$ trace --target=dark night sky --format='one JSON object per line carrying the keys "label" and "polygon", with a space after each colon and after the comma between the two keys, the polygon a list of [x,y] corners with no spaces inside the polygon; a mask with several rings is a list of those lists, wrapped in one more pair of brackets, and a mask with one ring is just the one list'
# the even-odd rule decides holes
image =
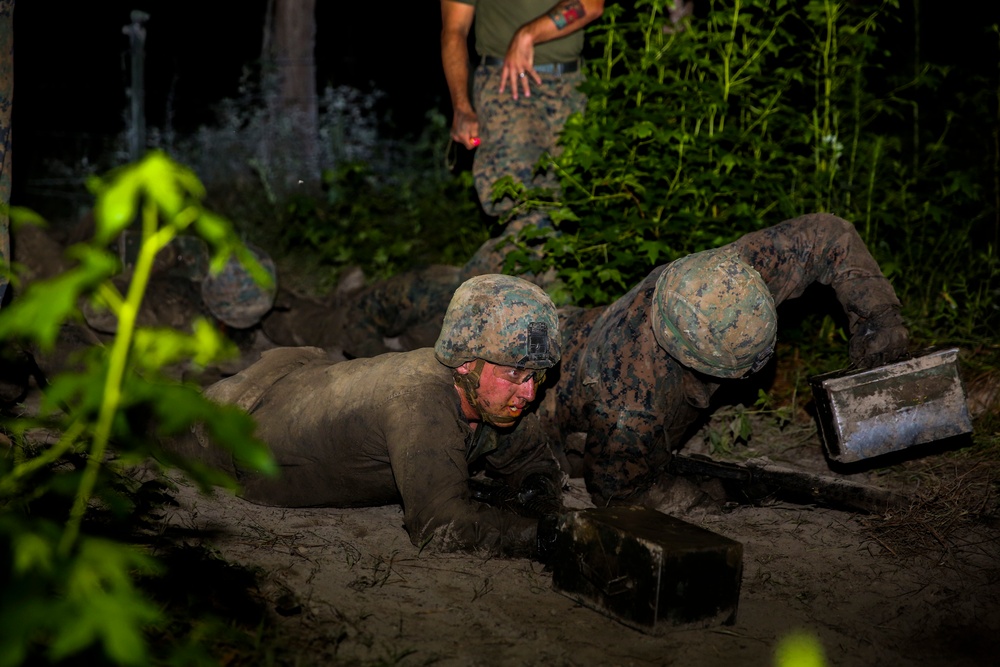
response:
{"label": "dark night sky", "polygon": [[[149,115],[161,114],[168,91],[173,87],[178,122],[196,121],[209,103],[235,93],[243,65],[256,61],[260,54],[265,0],[101,0],[95,3],[78,0],[20,0],[15,7],[15,65],[18,69],[16,102],[67,127],[97,121],[101,128],[118,126],[128,84],[128,39],[121,29],[128,23],[131,9],[140,9],[152,16],[146,25],[146,82]],[[423,101],[445,92],[439,61],[439,12],[437,2],[393,2],[391,11],[385,4],[318,0],[317,5],[317,60],[319,84],[345,83],[363,87],[371,81],[393,94],[418,93]],[[81,101],[96,110],[110,108],[107,122],[101,113],[73,114]],[[423,63],[422,72],[414,71],[416,63]]]}
{"label": "dark night sky", "polygon": [[[129,39],[123,32],[133,8],[147,12],[145,77],[147,125],[163,127],[168,105],[172,112],[172,125],[182,132],[213,121],[211,106],[222,99],[236,95],[244,65],[256,63],[261,51],[266,0],[96,0],[17,0],[15,7],[14,200],[44,155],[53,150],[80,150],[123,130],[129,84]],[[418,125],[429,108],[447,109],[447,91],[441,71],[439,49],[440,14],[438,2],[355,3],[338,0],[317,0],[317,73],[320,86],[346,84],[365,90],[375,86],[386,93],[399,125]]]}
{"label": "dark night sky", "polygon": [[[162,127],[168,105],[172,112],[172,125],[182,132],[212,121],[211,105],[236,93],[244,66],[260,56],[265,0],[17,0],[15,12],[14,199],[42,158],[55,149],[80,152],[99,138],[118,134],[124,126],[129,81],[128,38],[122,31],[133,9],[145,10],[151,17],[146,26],[146,108],[148,125]],[[347,84],[364,90],[374,86],[387,93],[397,124],[418,126],[429,108],[450,111],[439,56],[440,12],[437,0],[380,3],[317,0],[317,71],[319,86]],[[925,58],[961,67],[997,71],[997,39],[984,34],[984,27],[1000,19],[1000,2],[963,3],[961,8],[942,9],[924,0],[922,50]]]}

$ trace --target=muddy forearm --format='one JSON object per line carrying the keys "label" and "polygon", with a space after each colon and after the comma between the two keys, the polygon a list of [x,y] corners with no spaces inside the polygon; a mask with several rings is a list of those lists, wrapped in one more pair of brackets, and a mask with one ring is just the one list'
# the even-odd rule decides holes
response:
{"label": "muddy forearm", "polygon": [[833,215],[820,213],[801,216],[745,236],[734,243],[743,258],[758,270],[771,290],[777,304],[801,295],[810,284],[816,282],[831,285],[848,316],[851,332],[856,330],[860,322],[888,311],[899,312],[900,304],[893,289],[852,224]]}

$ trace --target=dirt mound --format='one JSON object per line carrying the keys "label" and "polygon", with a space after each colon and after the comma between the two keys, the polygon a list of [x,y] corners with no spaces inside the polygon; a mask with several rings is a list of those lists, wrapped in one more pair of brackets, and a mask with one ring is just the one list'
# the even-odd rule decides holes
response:
{"label": "dirt mound", "polygon": [[[998,462],[976,461],[963,449],[860,474],[866,479],[908,490],[913,504],[881,514],[862,514],[764,499],[756,506],[713,502],[701,485],[683,479],[664,492],[662,510],[744,544],[743,579],[737,622],[730,626],[671,630],[656,636],[633,630],[552,590],[550,573],[530,560],[488,558],[482,555],[422,553],[407,540],[398,506],[363,509],[281,509],[256,506],[224,494],[207,499],[188,486],[179,486],[180,505],[169,518],[169,523],[204,533],[204,541],[230,561],[262,570],[262,591],[278,624],[285,664],[526,665],[769,665],[778,642],[794,631],[805,630],[819,637],[829,664],[847,667],[877,665],[978,665],[990,663],[1000,647],[995,628],[1000,627],[1000,531],[996,489]],[[755,417],[753,436],[729,453],[735,459],[759,456],[836,475],[824,462],[815,428],[805,422],[778,427],[768,419]],[[724,409],[690,445],[692,451],[708,451],[710,428],[727,428],[735,413]],[[590,506],[580,480],[573,480],[566,499],[571,508]]]}

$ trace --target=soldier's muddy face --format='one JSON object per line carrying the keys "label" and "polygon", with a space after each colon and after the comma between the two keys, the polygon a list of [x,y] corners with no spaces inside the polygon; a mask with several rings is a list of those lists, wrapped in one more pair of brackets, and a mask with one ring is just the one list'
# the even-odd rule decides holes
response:
{"label": "soldier's muddy face", "polygon": [[497,417],[504,421],[519,417],[524,409],[536,398],[537,381],[534,372],[493,364],[486,361],[481,374],[477,395],[478,404],[483,414]]}
{"label": "soldier's muddy face", "polygon": [[494,365],[492,368],[492,372],[495,377],[505,380],[513,384],[523,384],[529,380],[533,380],[536,386],[542,383],[545,377],[545,370],[540,370],[512,367],[508,366]]}

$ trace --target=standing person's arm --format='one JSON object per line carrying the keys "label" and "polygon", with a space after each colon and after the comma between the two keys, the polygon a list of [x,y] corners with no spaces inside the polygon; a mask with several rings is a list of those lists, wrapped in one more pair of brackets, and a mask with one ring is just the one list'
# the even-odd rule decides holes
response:
{"label": "standing person's arm", "polygon": [[442,0],[441,5],[442,22],[441,45],[442,64],[450,95],[453,109],[453,117],[451,129],[451,138],[471,150],[478,145],[479,126],[478,119],[469,96],[469,63],[468,38],[473,22],[475,11],[474,6],[448,0]]}
{"label": "standing person's arm", "polygon": [[604,6],[604,0],[559,0],[549,11],[522,26],[515,32],[504,59],[500,89],[501,94],[509,84],[514,99],[518,99],[519,87],[525,96],[530,96],[529,78],[534,80],[536,84],[541,84],[541,77],[533,70],[535,45],[566,36],[581,29],[602,15]]}

